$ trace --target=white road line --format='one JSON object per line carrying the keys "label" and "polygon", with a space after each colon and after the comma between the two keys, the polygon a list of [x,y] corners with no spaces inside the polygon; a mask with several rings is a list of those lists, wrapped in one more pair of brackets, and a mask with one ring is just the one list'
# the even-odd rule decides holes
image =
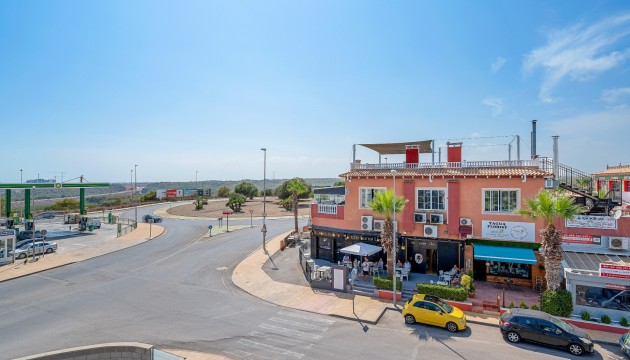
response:
{"label": "white road line", "polygon": [[290,317],[299,318],[316,322],[324,323],[332,325],[336,322],[335,320],[319,318],[317,318],[307,315],[297,313],[293,313],[284,311],[279,311],[278,314],[281,315]]}
{"label": "white road line", "polygon": [[277,317],[272,317],[268,319],[271,321],[280,323],[294,326],[322,332],[327,332],[330,328],[301,322],[293,321]]}
{"label": "white road line", "polygon": [[272,331],[292,337],[298,337],[304,339],[319,340],[323,337],[320,335],[307,333],[299,330],[294,330],[264,323],[257,326],[260,328]]}
{"label": "white road line", "polygon": [[282,344],[287,344],[293,346],[303,346],[307,343],[305,341],[294,339],[288,338],[285,336],[281,336],[273,334],[268,334],[257,331],[252,331],[249,335],[251,336],[263,338],[268,341],[275,342]]}
{"label": "white road line", "polygon": [[242,339],[236,342],[241,345],[246,346],[280,355],[293,357],[294,358],[300,359],[305,356],[305,354],[299,353],[270,345],[250,340],[246,339]]}
{"label": "white road line", "polygon": [[237,358],[237,359],[250,360],[263,359],[276,360],[273,358],[271,358],[260,355],[255,354],[240,350],[231,350],[227,351],[222,352],[233,356]]}

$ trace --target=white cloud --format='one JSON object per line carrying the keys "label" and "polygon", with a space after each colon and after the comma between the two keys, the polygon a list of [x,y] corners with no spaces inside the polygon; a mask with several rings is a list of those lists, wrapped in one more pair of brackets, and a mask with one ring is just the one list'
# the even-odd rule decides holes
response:
{"label": "white cloud", "polygon": [[523,66],[526,73],[530,73],[539,68],[544,69],[544,79],[540,87],[539,98],[544,102],[553,102],[557,100],[551,95],[552,90],[565,79],[584,81],[595,77],[599,74],[622,64],[630,55],[630,48],[614,49],[615,45],[630,34],[630,13],[604,19],[589,26],[580,23],[560,30],[550,31],[547,35],[548,41],[546,45],[533,50],[525,57]]}
{"label": "white cloud", "polygon": [[491,114],[494,118],[495,117],[501,114],[503,110],[503,101],[499,98],[490,96],[482,100],[482,104],[491,107]]}
{"label": "white cloud", "polygon": [[491,64],[491,72],[494,74],[498,72],[503,66],[506,62],[507,60],[504,58],[499,56],[495,61],[495,62]]}
{"label": "white cloud", "polygon": [[613,89],[607,89],[602,92],[602,94],[601,99],[606,102],[610,104],[614,104],[618,102],[619,98],[630,95],[630,88],[617,88]]}

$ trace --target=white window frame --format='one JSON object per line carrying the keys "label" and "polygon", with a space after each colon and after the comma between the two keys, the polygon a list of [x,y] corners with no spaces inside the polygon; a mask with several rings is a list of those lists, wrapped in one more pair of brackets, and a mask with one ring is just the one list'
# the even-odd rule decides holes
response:
{"label": "white window frame", "polygon": [[[521,188],[482,188],[481,197],[481,209],[482,213],[488,214],[509,215],[518,215],[513,212],[521,208]],[[499,211],[486,210],[485,203],[485,196],[487,191],[492,191],[507,192],[516,191],[516,205],[514,209],[509,211],[505,211],[497,210]],[[501,206],[499,198],[499,210]]]}
{"label": "white window frame", "polygon": [[375,192],[374,193],[378,191],[386,191],[387,188],[383,187],[360,187],[359,190],[358,204],[359,209],[371,209],[368,205],[368,203],[373,201],[373,196],[370,201],[366,201],[364,206],[362,206],[363,202],[363,196],[364,190],[372,190]]}
{"label": "white window frame", "polygon": [[[425,212],[444,211],[448,211],[448,192],[447,188],[443,187],[424,187],[420,188],[415,188],[415,212]],[[444,191],[444,209],[436,209],[432,208],[428,209],[424,208],[419,208],[418,193],[420,191],[427,191],[425,190],[436,191]],[[427,223],[429,220],[430,216],[431,215],[427,214]]]}

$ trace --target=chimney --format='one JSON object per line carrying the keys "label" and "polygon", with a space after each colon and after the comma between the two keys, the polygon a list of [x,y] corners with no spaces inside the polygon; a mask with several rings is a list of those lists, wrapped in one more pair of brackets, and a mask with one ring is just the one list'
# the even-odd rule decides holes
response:
{"label": "chimney", "polygon": [[454,143],[447,142],[447,162],[451,163],[449,162],[461,163],[462,159],[462,152],[461,150],[462,146],[462,142]]}
{"label": "chimney", "polygon": [[532,124],[531,141],[531,158],[532,160],[536,158],[537,157],[536,152],[536,126],[537,120],[532,120]]}
{"label": "chimney", "polygon": [[558,140],[559,136],[555,135],[556,136],[552,136],[553,140],[553,166],[554,180],[558,180],[559,176],[558,171],[559,173],[559,157]]}

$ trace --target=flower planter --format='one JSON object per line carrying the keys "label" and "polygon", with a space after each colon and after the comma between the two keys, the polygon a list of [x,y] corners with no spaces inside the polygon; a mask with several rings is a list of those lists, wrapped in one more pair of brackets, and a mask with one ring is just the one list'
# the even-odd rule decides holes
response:
{"label": "flower planter", "polygon": [[621,326],[622,325],[607,324],[591,321],[587,321],[579,319],[571,318],[561,318],[565,321],[569,323],[578,327],[586,329],[602,331],[615,333],[620,334],[625,334],[630,328]]}
{"label": "flower planter", "polygon": [[473,312],[473,304],[470,302],[465,302],[450,300],[445,300],[447,303],[460,309],[463,311]]}
{"label": "flower planter", "polygon": [[286,244],[284,240],[281,240],[280,243],[280,250],[283,251],[285,250],[286,246]]}
{"label": "flower planter", "polygon": [[475,298],[475,293],[473,292],[469,292],[468,295],[469,298]]}
{"label": "flower planter", "polygon": [[[393,291],[388,290],[376,289],[375,292],[378,297],[378,298],[382,299],[393,300]],[[402,297],[402,293],[397,291],[396,294],[396,299],[397,301],[401,301]]]}

